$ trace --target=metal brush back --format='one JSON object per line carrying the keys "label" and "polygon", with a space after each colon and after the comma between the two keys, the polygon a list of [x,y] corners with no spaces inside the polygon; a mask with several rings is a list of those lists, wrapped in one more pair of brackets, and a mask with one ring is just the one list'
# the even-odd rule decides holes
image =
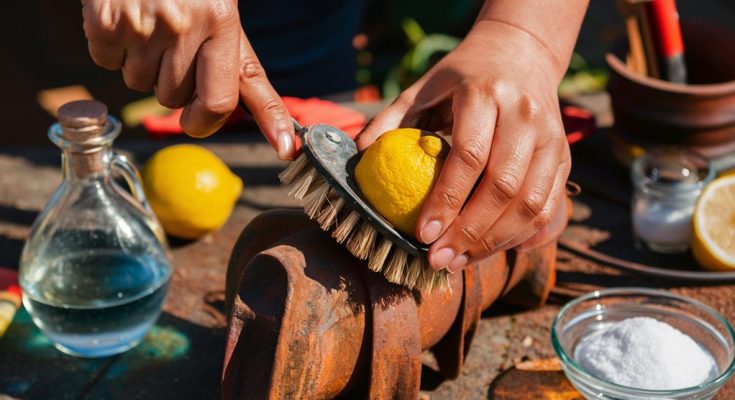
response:
{"label": "metal brush back", "polygon": [[310,126],[303,135],[304,144],[303,149],[312,165],[319,173],[348,203],[354,209],[380,233],[392,242],[413,256],[426,258],[428,247],[406,237],[396,230],[393,225],[377,213],[368,203],[363,200],[353,174],[355,166],[359,159],[359,153],[355,143],[346,133],[330,125],[319,124]]}

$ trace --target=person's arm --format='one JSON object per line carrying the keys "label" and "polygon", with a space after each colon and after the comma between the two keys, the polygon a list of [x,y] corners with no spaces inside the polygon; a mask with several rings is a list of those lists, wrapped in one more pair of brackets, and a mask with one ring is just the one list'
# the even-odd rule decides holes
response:
{"label": "person's arm", "polygon": [[289,114],[281,99],[272,87],[240,24],[237,2],[232,0],[189,0],[185,1],[163,0],[82,0],[82,13],[91,56],[98,65],[111,70],[121,69],[127,87],[144,92],[153,91],[161,104],[170,108],[185,107],[180,122],[186,134],[197,137],[210,135],[220,128],[242,99],[252,113],[262,132],[277,151],[281,159],[292,159],[294,152],[294,133]]}
{"label": "person's arm", "polygon": [[[487,0],[470,32],[462,43],[396,99],[393,104],[377,115],[358,139],[358,147],[364,149],[385,131],[399,127],[415,127],[453,133],[452,147],[434,188],[427,198],[417,222],[415,234],[419,240],[430,244],[429,260],[434,268],[448,268],[455,271],[497,252],[519,245],[545,227],[553,217],[563,196],[571,162],[561,119],[557,94],[558,86],[566,70],[587,5],[588,0]],[[470,193],[483,172],[484,176],[475,191]]]}

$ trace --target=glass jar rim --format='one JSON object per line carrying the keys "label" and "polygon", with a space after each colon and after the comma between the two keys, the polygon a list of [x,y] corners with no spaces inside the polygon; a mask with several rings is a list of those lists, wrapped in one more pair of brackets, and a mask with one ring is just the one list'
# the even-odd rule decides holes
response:
{"label": "glass jar rim", "polygon": [[[678,198],[687,198],[699,195],[704,186],[714,179],[716,172],[709,159],[697,151],[681,147],[663,147],[647,151],[646,153],[635,159],[631,167],[631,178],[634,184],[635,190],[639,189],[648,194],[656,196],[672,196]],[[689,183],[674,183],[668,184],[659,182],[651,179],[644,171],[647,164],[657,157],[666,156],[668,155],[676,155],[685,157],[701,165],[702,166],[694,165],[698,172],[706,171],[706,173],[695,182]]]}

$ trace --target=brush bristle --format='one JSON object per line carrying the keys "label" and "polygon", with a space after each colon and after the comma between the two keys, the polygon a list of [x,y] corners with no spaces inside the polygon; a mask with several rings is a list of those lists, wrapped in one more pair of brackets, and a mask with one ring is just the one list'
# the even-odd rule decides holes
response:
{"label": "brush bristle", "polygon": [[431,288],[435,287],[442,288],[447,288],[451,290],[450,281],[450,275],[453,275],[452,274],[446,271],[441,271],[441,273],[434,274],[436,275],[436,281],[435,285]]}
{"label": "brush bristle", "polygon": [[394,283],[405,284],[404,276],[406,272],[408,253],[401,248],[395,247],[388,260],[383,272],[386,277],[389,281]]}
{"label": "brush bristle", "polygon": [[321,178],[323,183],[304,197],[304,209],[307,215],[312,219],[316,218],[329,201],[328,195],[330,190],[329,184]]}
{"label": "brush bristle", "polygon": [[373,271],[378,272],[382,272],[386,260],[393,245],[391,241],[383,237],[375,250],[370,256],[368,260],[368,268]]}
{"label": "brush bristle", "polygon": [[428,267],[428,263],[425,262],[426,260],[420,257],[413,256],[409,256],[408,268],[406,272],[405,276],[403,280],[410,289],[418,285],[420,282],[419,280],[421,275],[424,268]]}
{"label": "brush bristle", "polygon": [[352,210],[342,221],[340,221],[332,233],[332,237],[336,239],[338,243],[344,243],[357,224],[360,220],[360,214],[356,211]]}
{"label": "brush bristle", "polygon": [[320,225],[321,229],[327,231],[336,222],[338,213],[341,210],[345,203],[345,200],[341,197],[337,197],[336,201],[327,205],[327,206],[322,209],[316,220]]}
{"label": "brush bristle", "polygon": [[298,199],[303,199],[305,213],[312,219],[318,222],[322,230],[329,231],[336,241],[345,245],[350,252],[358,259],[367,260],[367,265],[370,270],[381,273],[392,283],[403,285],[409,288],[430,292],[435,288],[445,289],[449,288],[450,273],[444,270],[440,271],[433,270],[424,257],[417,257],[398,247],[389,239],[379,234],[369,221],[363,219],[358,211],[350,208],[336,190],[332,188],[311,164],[306,155],[302,154],[287,167],[279,176],[280,181],[290,186],[289,196]]}
{"label": "brush bristle", "polygon": [[291,189],[289,192],[289,196],[301,200],[308,193],[311,186],[314,181],[318,176],[318,172],[313,168],[309,168],[293,182]]}
{"label": "brush bristle", "polygon": [[347,244],[348,250],[356,257],[362,260],[366,260],[370,254],[376,238],[377,232],[368,221],[362,221],[358,229],[357,233],[350,238]]}
{"label": "brush bristle", "polygon": [[287,185],[291,185],[297,177],[301,176],[305,169],[310,167],[309,161],[306,154],[302,153],[283,170],[279,175],[279,179],[283,184]]}

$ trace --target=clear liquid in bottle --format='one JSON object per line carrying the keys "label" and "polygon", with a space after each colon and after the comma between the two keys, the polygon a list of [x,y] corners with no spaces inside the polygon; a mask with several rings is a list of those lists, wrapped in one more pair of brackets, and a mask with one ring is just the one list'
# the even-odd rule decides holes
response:
{"label": "clear liquid in bottle", "polygon": [[[21,257],[20,282],[23,292],[23,303],[37,326],[62,352],[83,357],[102,357],[122,352],[136,345],[143,337],[158,317],[165,297],[171,272],[165,240],[159,223],[148,207],[133,166],[111,150],[112,141],[121,128],[118,121],[107,117],[105,105],[95,102],[81,102],[59,112],[62,123],[53,125],[48,136],[63,149],[64,180],[47,206],[34,223]],[[132,196],[118,186],[111,175],[116,168],[131,186]]]}

